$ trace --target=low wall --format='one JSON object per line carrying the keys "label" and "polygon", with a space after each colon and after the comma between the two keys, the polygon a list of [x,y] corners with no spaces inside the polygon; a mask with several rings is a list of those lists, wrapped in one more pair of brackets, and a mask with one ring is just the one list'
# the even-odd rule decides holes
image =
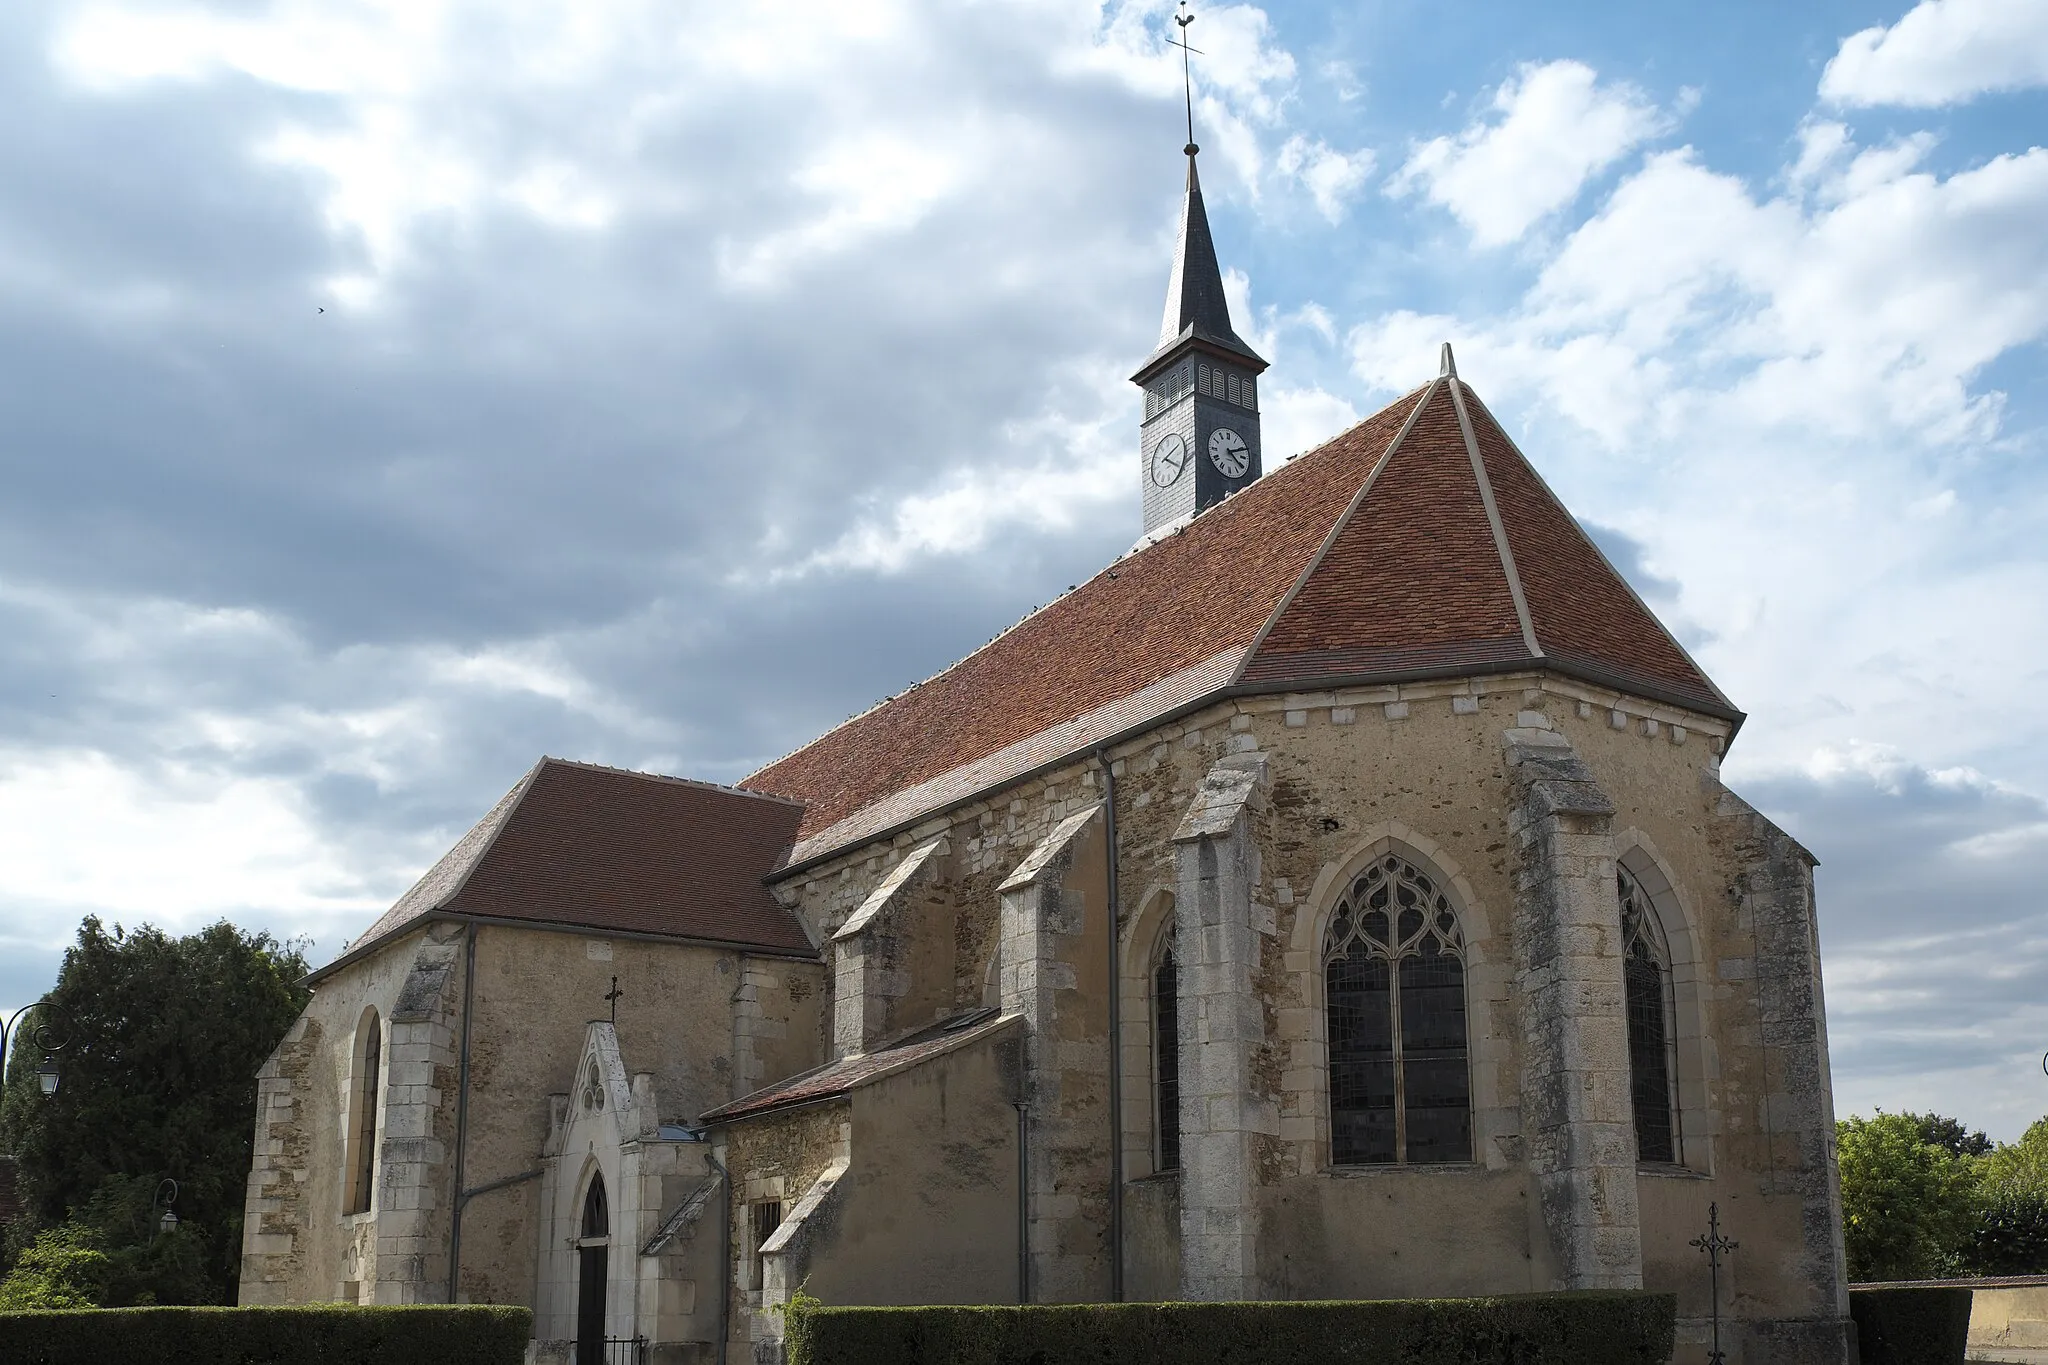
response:
{"label": "low wall", "polygon": [[1951,1287],[1972,1289],[1973,1297],[1968,1342],[1972,1353],[1984,1350],[2048,1350],[2048,1275],[1904,1282],[1886,1286],[1855,1286],[1851,1288],[1900,1287]]}
{"label": "low wall", "polygon": [[2001,1348],[2048,1350],[2048,1275],[2003,1280],[1971,1281],[1974,1291],[1969,1340],[1972,1349]]}

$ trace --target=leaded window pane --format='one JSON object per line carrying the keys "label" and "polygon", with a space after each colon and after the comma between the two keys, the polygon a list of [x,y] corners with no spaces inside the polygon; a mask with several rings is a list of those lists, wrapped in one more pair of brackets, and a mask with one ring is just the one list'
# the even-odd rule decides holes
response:
{"label": "leaded window pane", "polygon": [[1179,1135],[1179,1073],[1177,1007],[1177,965],[1174,951],[1170,946],[1163,955],[1155,973],[1154,990],[1155,1050],[1155,1121],[1158,1138],[1158,1170],[1177,1170],[1180,1166]]}
{"label": "leaded window pane", "polygon": [[1631,1076],[1631,1098],[1639,1161],[1672,1163],[1678,1159],[1675,1139],[1669,971],[1668,958],[1656,933],[1647,897],[1625,869],[1616,869],[1624,942],[1624,978]]}
{"label": "leaded window pane", "polygon": [[1461,937],[1455,907],[1432,879],[1398,856],[1385,855],[1360,872],[1332,917],[1325,943],[1325,974],[1333,1161],[1340,1164],[1453,1162],[1471,1160],[1470,1088]]}

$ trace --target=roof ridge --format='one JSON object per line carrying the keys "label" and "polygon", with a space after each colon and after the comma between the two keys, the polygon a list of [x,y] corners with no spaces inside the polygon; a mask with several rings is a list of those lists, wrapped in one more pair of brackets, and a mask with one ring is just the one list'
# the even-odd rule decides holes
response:
{"label": "roof ridge", "polygon": [[1524,643],[1532,656],[1538,659],[1545,657],[1534,627],[1524,588],[1500,515],[1497,503],[1461,392],[1466,386],[1457,377],[1447,342],[1443,351],[1446,371],[1451,377],[1450,392],[1469,460],[1522,632]]}
{"label": "roof ridge", "polygon": [[684,786],[801,807],[805,804],[784,795],[698,779],[625,768],[583,760],[568,759],[544,754],[538,766],[550,764],[668,784]]}
{"label": "roof ridge", "polygon": [[1564,516],[1573,530],[1594,553],[1642,611],[1693,670],[1714,698],[1739,717],[1741,712],[1665,623],[1660,615],[1649,607],[1629,579],[1617,569],[1595,539],[1590,535],[1525,454],[1504,425],[1475,392],[1471,398],[1501,435],[1510,450],[1528,470],[1540,490]]}
{"label": "roof ridge", "polygon": [[[1395,455],[1429,404],[1442,380],[1441,376],[1425,385],[1402,425],[1371,469],[1294,582],[1282,596],[1244,652],[1232,674],[1231,683],[1237,684],[1277,623],[1298,597]],[[1315,450],[1321,450],[1372,419],[1368,417]],[[1304,452],[1302,459],[1315,452]]]}

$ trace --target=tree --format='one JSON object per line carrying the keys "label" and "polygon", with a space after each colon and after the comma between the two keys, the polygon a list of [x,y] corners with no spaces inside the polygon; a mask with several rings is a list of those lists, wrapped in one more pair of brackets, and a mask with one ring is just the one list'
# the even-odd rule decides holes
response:
{"label": "tree", "polygon": [[1959,1157],[1981,1157],[1992,1151],[1994,1144],[1985,1132],[1969,1130],[1960,1120],[1931,1113],[1904,1115],[1917,1124],[1922,1142],[1940,1147]]}
{"label": "tree", "polygon": [[2020,1275],[2048,1273],[2048,1118],[2035,1122],[2016,1143],[1999,1145],[1978,1164],[1984,1191],[1985,1211],[1968,1254],[1972,1270],[1983,1275]]}
{"label": "tree", "polygon": [[[23,1053],[0,1096],[0,1147],[11,1146],[19,1158],[24,1200],[39,1227],[71,1223],[72,1242],[105,1253],[106,1290],[132,1302],[232,1301],[238,1279],[241,1226],[256,1103],[255,1073],[305,1004],[307,964],[296,947],[222,923],[177,939],[148,926],[131,933],[88,917],[66,957],[50,999],[67,1035],[59,1092],[45,1099],[31,1074],[40,1059]],[[160,1237],[150,1199],[165,1177],[176,1180],[180,1231],[167,1246]]]}
{"label": "tree", "polygon": [[1837,1124],[1848,1272],[1852,1282],[1927,1278],[1958,1273],[1963,1269],[1962,1254],[1976,1227],[1980,1208],[1977,1174],[1971,1161],[1943,1146],[1925,1141],[1917,1116],[1879,1112],[1874,1118],[1853,1117]]}
{"label": "tree", "polygon": [[101,1307],[107,1276],[107,1258],[84,1229],[68,1227],[41,1232],[21,1254],[12,1270],[0,1283],[0,1312],[45,1311]]}

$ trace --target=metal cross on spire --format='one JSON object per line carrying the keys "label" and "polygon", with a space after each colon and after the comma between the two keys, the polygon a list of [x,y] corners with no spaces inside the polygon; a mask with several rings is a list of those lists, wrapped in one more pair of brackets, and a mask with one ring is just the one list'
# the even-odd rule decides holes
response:
{"label": "metal cross on spire", "polygon": [[1187,41],[1187,29],[1194,21],[1195,16],[1189,8],[1188,0],[1180,0],[1179,13],[1174,16],[1174,22],[1180,30],[1177,40],[1170,40],[1169,45],[1177,47],[1183,52],[1184,90],[1187,124],[1187,143],[1184,151],[1192,158],[1199,150],[1193,135],[1190,54],[1201,55],[1201,50],[1192,48]]}
{"label": "metal cross on spire", "polygon": [[610,1022],[616,1025],[617,1000],[622,997],[623,993],[618,986],[618,977],[614,976],[611,979],[611,989],[603,998],[609,1002],[610,1008]]}

